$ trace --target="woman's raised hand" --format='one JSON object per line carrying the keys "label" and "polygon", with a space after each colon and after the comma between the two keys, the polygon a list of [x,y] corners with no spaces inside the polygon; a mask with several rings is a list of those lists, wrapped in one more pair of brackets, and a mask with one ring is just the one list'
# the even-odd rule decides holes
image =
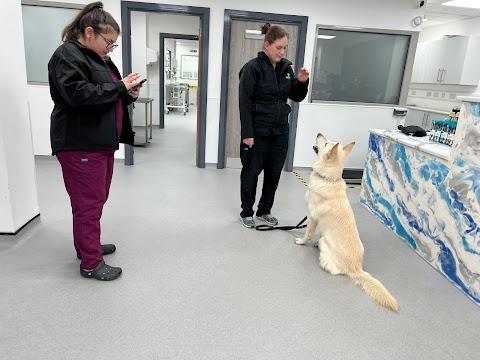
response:
{"label": "woman's raised hand", "polygon": [[309,76],[309,72],[307,68],[302,67],[300,70],[298,77],[298,80],[301,82],[306,82],[308,80]]}

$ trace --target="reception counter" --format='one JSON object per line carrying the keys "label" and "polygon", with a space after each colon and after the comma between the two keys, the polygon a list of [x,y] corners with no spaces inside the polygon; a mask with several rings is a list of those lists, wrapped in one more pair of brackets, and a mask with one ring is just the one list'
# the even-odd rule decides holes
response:
{"label": "reception counter", "polygon": [[463,101],[453,147],[429,141],[427,137],[421,138],[409,137],[396,130],[371,130],[361,190],[360,201],[367,209],[458,288],[480,306],[480,211],[480,97],[471,97]]}

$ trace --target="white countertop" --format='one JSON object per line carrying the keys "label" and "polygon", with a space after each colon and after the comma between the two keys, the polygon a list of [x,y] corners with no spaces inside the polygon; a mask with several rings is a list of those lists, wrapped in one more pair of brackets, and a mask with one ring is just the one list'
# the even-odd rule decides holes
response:
{"label": "white countertop", "polygon": [[444,160],[448,160],[451,152],[451,147],[447,145],[431,141],[428,138],[428,136],[423,137],[419,137],[409,136],[404,134],[399,130],[371,129],[369,131],[374,134],[391,139],[401,144],[414,148],[418,150],[440,158]]}
{"label": "white countertop", "polygon": [[478,93],[474,93],[468,96],[457,96],[457,100],[459,100],[469,102],[479,102],[480,104],[480,94]]}

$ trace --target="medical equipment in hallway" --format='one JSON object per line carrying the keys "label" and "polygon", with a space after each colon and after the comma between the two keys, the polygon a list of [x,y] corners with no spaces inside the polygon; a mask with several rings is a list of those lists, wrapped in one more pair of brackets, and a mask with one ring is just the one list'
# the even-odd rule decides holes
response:
{"label": "medical equipment in hallway", "polygon": [[174,83],[172,84],[166,84],[165,86],[166,102],[165,111],[167,115],[171,109],[182,109],[185,116],[188,111],[189,103],[189,85],[181,83]]}

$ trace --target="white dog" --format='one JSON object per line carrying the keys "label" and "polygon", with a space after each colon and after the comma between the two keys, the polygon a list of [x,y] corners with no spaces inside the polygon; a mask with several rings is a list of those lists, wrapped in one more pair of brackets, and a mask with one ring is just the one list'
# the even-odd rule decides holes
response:
{"label": "white dog", "polygon": [[314,150],[318,156],[312,167],[313,171],[310,177],[308,189],[305,197],[308,207],[308,223],[304,237],[296,239],[296,244],[304,245],[318,228],[321,234],[318,244],[320,251],[319,261],[322,268],[333,275],[342,274],[348,275],[354,282],[362,287],[369,296],[382,305],[394,311],[398,311],[398,306],[396,301],[380,282],[362,269],[364,250],[356,225],[352,209],[346,195],[346,184],[342,178],[343,166],[344,161],[350,153],[355,143],[353,142],[343,147],[337,143],[329,142],[322,134],[318,134]]}

